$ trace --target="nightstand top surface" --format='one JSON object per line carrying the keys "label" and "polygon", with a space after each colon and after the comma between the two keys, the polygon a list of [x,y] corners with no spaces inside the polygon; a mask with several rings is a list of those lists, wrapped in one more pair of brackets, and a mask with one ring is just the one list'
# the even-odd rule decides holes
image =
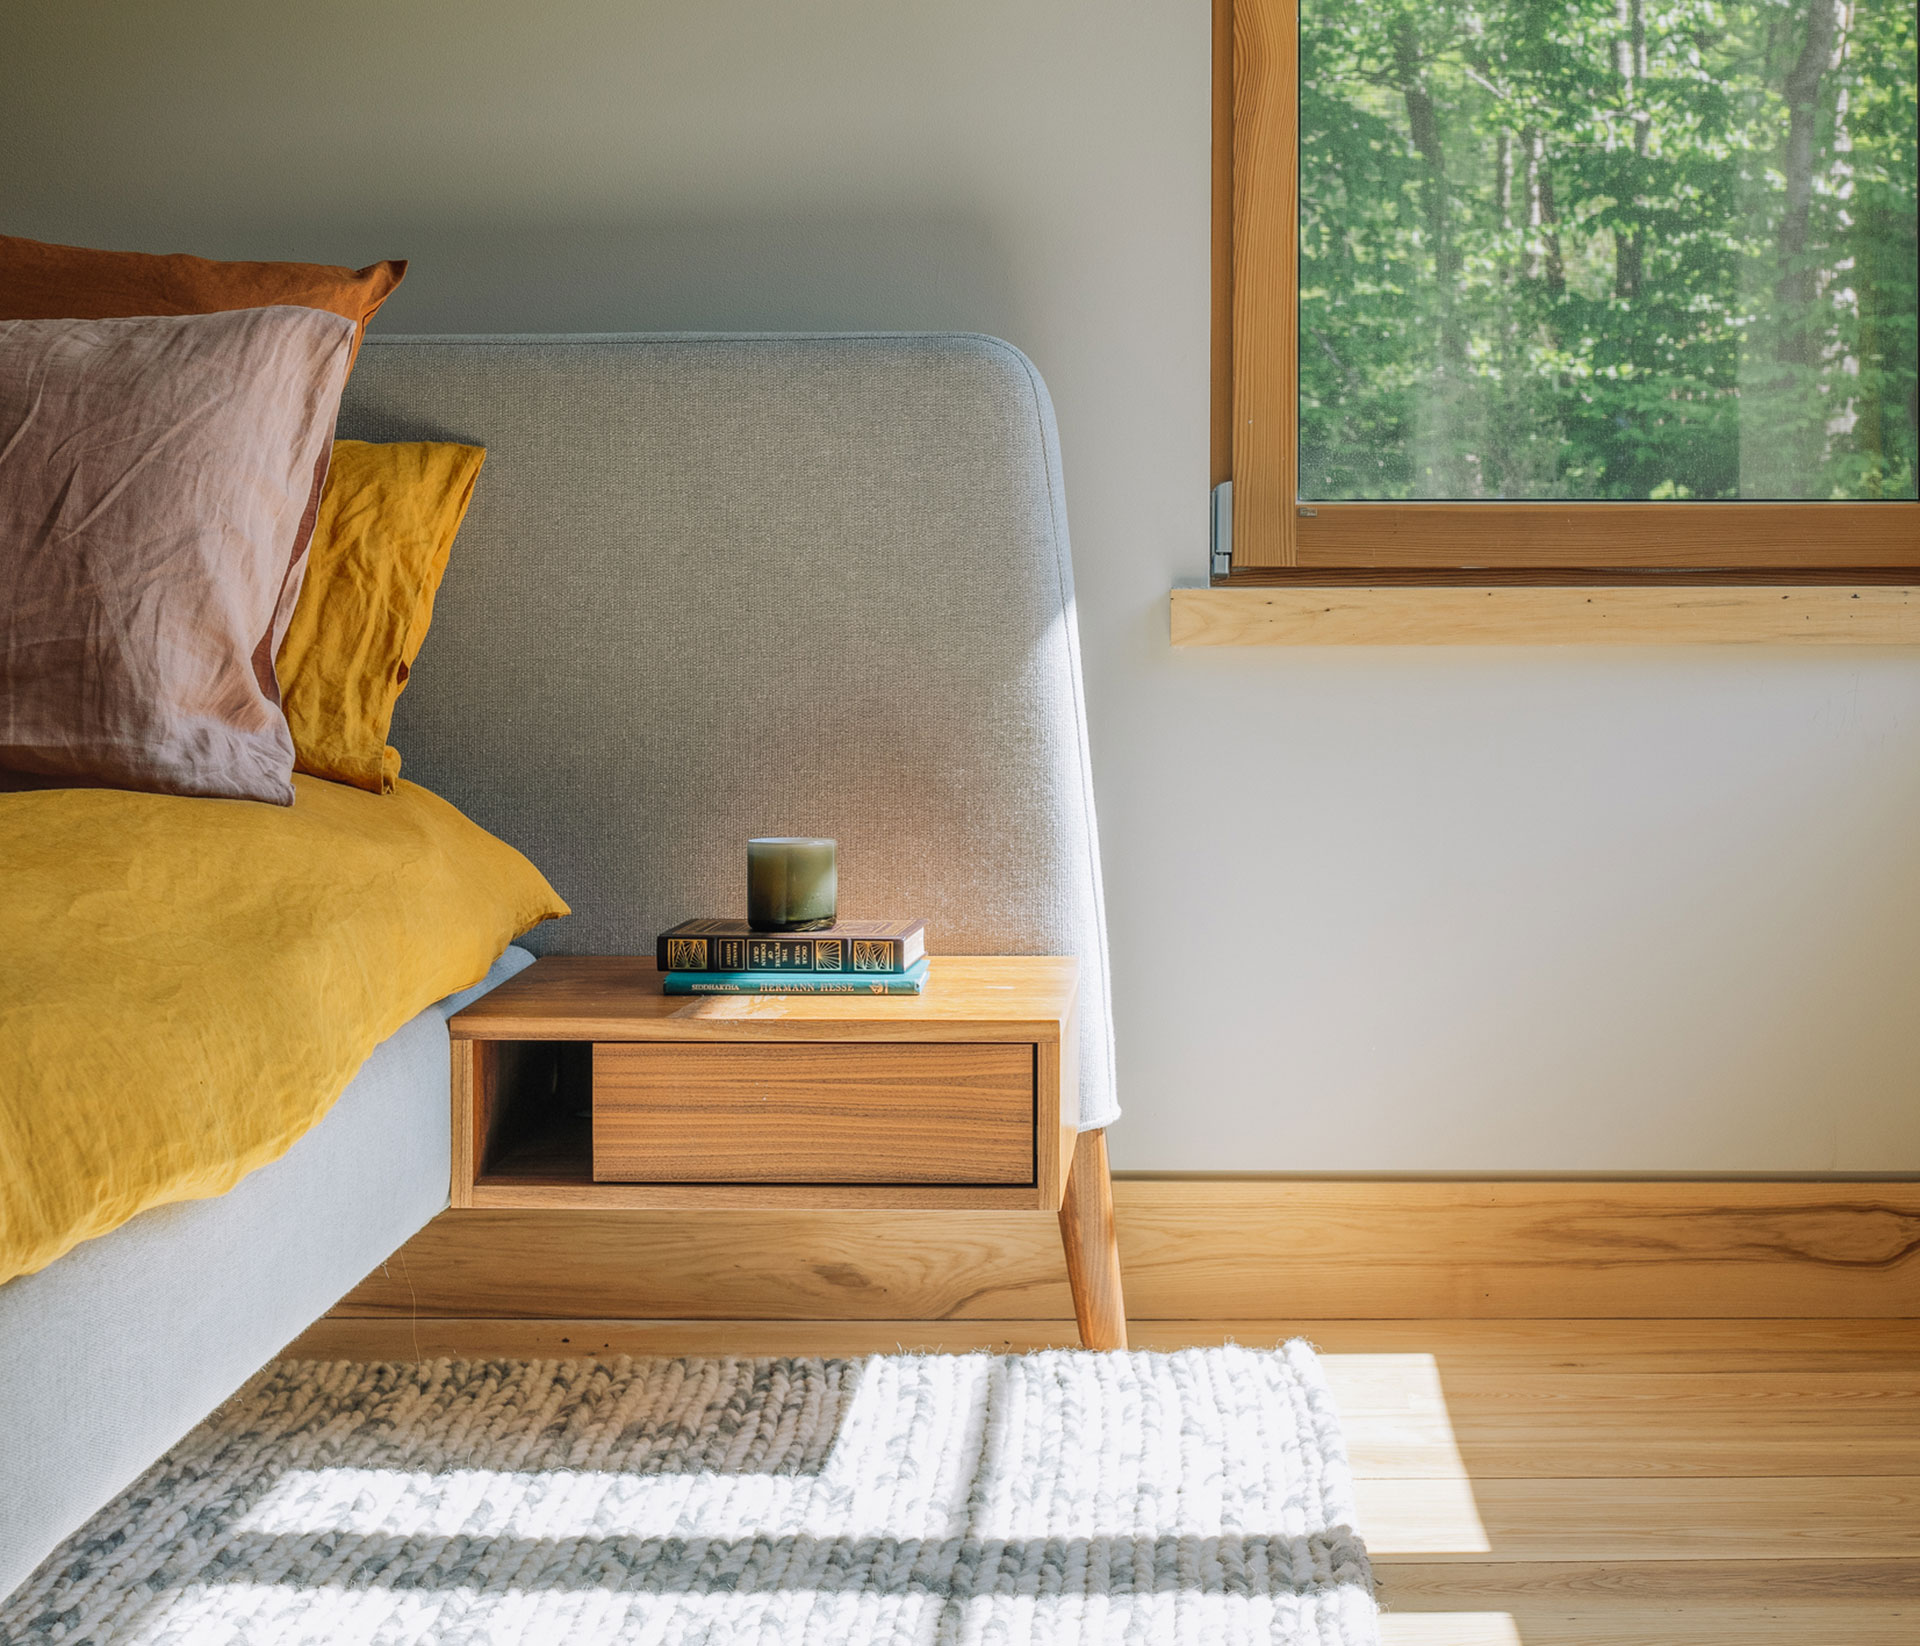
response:
{"label": "nightstand top surface", "polygon": [[1073,1012],[1078,964],[1073,958],[1034,956],[931,956],[925,992],[918,996],[832,995],[749,995],[665,996],[653,958],[618,956],[546,956],[452,1017],[448,1029],[455,1040],[985,1040],[990,1039],[1057,1040]]}

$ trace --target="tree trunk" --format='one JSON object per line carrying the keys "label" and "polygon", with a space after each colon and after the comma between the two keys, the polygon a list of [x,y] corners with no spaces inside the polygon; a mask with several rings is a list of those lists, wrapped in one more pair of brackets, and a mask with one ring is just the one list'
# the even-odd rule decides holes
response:
{"label": "tree trunk", "polygon": [[1495,192],[1500,224],[1503,231],[1512,229],[1512,197],[1513,133],[1504,128],[1499,133],[1496,152]]}
{"label": "tree trunk", "polygon": [[1800,312],[1810,303],[1816,290],[1815,272],[1807,255],[1814,165],[1814,147],[1822,84],[1833,62],[1840,0],[1811,0],[1804,46],[1785,80],[1783,91],[1790,116],[1785,158],[1785,203],[1779,235],[1781,273],[1776,290],[1783,312],[1781,359],[1811,364],[1812,336]]}
{"label": "tree trunk", "polygon": [[1801,46],[1781,84],[1789,122],[1783,154],[1784,194],[1778,237],[1778,272],[1770,324],[1774,370],[1769,374],[1755,362],[1752,415],[1742,408],[1742,495],[1817,496],[1821,467],[1831,439],[1831,408],[1819,385],[1824,349],[1833,332],[1833,316],[1820,301],[1823,255],[1816,241],[1812,210],[1821,113],[1828,96],[1845,0],[1809,0]]}
{"label": "tree trunk", "polygon": [[1539,128],[1529,128],[1521,134],[1526,156],[1526,180],[1529,234],[1524,272],[1528,279],[1544,278],[1549,292],[1557,297],[1564,291],[1565,281],[1550,174],[1547,162],[1544,134]]}
{"label": "tree trunk", "polygon": [[1464,361],[1465,350],[1458,323],[1455,285],[1461,262],[1451,239],[1450,206],[1443,145],[1435,103],[1425,82],[1418,38],[1411,15],[1401,18],[1394,36],[1396,76],[1402,91],[1413,143],[1423,162],[1422,206],[1434,260],[1438,317],[1440,370],[1445,377],[1456,378]]}
{"label": "tree trunk", "polygon": [[1436,344],[1432,373],[1419,398],[1413,454],[1416,473],[1425,476],[1426,495],[1451,498],[1478,495],[1482,485],[1478,463],[1463,450],[1471,439],[1465,342],[1460,323],[1457,286],[1461,260],[1451,235],[1450,198],[1438,111],[1424,76],[1425,65],[1413,14],[1402,13],[1393,35],[1395,79],[1403,96],[1412,143],[1422,162],[1421,203],[1434,269],[1433,322]]}
{"label": "tree trunk", "polygon": [[1445,160],[1435,105],[1424,79],[1422,59],[1412,17],[1403,17],[1394,32],[1396,76],[1402,91],[1413,143],[1423,162],[1422,204],[1437,271],[1444,285],[1457,270],[1457,258],[1451,243]]}
{"label": "tree trunk", "polygon": [[[1615,67],[1622,86],[1622,100],[1629,112],[1633,130],[1632,147],[1636,165],[1646,157],[1650,134],[1651,116],[1643,101],[1648,62],[1642,0],[1616,0],[1616,18],[1621,31],[1615,42]],[[1629,230],[1615,229],[1616,257],[1615,295],[1629,300],[1638,294],[1642,278],[1644,230],[1637,226]],[[1636,186],[1631,203],[1641,205],[1642,199]]]}

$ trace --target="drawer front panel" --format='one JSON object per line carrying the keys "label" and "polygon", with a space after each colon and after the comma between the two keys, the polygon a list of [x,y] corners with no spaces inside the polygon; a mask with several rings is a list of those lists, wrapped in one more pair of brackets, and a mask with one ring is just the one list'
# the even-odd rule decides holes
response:
{"label": "drawer front panel", "polygon": [[593,1173],[600,1182],[1027,1184],[1034,1181],[1034,1047],[1029,1044],[890,1044],[831,1042],[735,1045],[600,1043],[593,1048]]}

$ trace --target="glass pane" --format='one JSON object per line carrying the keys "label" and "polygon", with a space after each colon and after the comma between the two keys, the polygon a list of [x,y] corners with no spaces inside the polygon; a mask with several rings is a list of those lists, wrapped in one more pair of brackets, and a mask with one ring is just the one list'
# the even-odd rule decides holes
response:
{"label": "glass pane", "polygon": [[1916,489],[1916,12],[1914,0],[1418,0],[1301,0],[1300,495],[1316,499],[1914,499]]}

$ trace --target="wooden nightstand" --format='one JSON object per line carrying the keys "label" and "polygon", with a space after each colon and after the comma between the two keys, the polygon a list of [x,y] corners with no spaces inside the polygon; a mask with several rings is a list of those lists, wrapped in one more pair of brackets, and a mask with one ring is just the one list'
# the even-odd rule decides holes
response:
{"label": "wooden nightstand", "polygon": [[923,996],[665,996],[651,958],[546,956],[452,1018],[454,1207],[1033,1209],[1058,1213],[1081,1338],[1091,1348],[1125,1347],[1126,1329],[1104,1135],[1061,1124],[1061,1091],[1077,1091],[1076,962],[1054,957],[934,957]]}

